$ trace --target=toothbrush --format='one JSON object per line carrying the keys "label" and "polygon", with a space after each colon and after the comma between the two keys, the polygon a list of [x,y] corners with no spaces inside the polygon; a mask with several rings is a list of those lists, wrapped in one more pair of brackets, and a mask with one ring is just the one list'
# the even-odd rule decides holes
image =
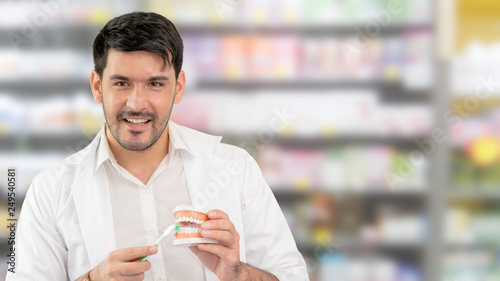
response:
{"label": "toothbrush", "polygon": [[[162,239],[163,238],[168,235],[172,232],[172,230],[178,231],[180,227],[181,226],[177,226],[174,224],[172,225],[170,225],[164,232],[156,242],[154,245],[154,246],[158,247],[160,242]],[[143,261],[144,260],[149,256],[147,255],[140,258],[139,261]]]}

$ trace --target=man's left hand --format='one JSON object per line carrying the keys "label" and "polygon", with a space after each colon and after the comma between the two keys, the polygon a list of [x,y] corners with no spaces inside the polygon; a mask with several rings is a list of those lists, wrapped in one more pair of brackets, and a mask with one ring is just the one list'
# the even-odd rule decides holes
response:
{"label": "man's left hand", "polygon": [[220,244],[198,244],[200,245],[190,247],[191,250],[206,267],[216,274],[221,281],[238,280],[241,272],[241,265],[239,257],[239,235],[234,226],[225,212],[216,209],[208,212],[209,220],[204,222],[201,226],[202,230],[201,235],[205,238],[210,238],[218,241]]}

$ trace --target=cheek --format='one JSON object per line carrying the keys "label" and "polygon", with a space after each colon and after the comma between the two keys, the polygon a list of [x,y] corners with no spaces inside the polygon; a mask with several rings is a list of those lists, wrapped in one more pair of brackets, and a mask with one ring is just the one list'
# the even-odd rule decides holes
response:
{"label": "cheek", "polygon": [[153,99],[151,103],[156,113],[163,115],[167,115],[170,111],[171,108],[173,104],[173,96],[171,95],[164,95],[164,96]]}
{"label": "cheek", "polygon": [[126,96],[127,95],[111,92],[111,90],[108,94],[103,97],[103,101],[108,107],[108,111],[116,111],[118,110],[125,105],[127,101]]}

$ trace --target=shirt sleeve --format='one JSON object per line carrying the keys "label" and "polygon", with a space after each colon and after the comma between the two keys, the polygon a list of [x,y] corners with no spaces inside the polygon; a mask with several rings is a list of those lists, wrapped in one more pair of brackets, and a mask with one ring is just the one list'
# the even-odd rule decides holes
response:
{"label": "shirt sleeve", "polygon": [[46,191],[44,184],[40,182],[37,175],[33,181],[26,195],[16,231],[15,246],[15,267],[14,272],[7,272],[6,281],[35,280],[69,280],[66,268],[67,254],[67,250],[63,240],[57,231],[53,209],[49,199],[51,196]]}
{"label": "shirt sleeve", "polygon": [[255,161],[249,154],[245,152],[245,163],[241,195],[242,213],[247,263],[253,266],[271,273],[275,275],[279,280],[309,280],[304,259],[298,250],[290,230],[283,214],[270,188],[264,179],[259,167]]}

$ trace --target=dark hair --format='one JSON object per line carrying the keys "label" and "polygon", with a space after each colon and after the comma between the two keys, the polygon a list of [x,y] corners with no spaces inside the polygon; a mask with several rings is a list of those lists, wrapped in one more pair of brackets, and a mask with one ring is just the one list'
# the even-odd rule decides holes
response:
{"label": "dark hair", "polygon": [[[163,59],[163,69],[167,66],[174,66],[176,78],[177,78],[181,69],[183,60],[183,42],[181,37],[176,28],[170,20],[158,14],[150,12],[133,12],[116,17],[111,20],[104,26],[96,37],[93,44],[93,50],[94,68],[101,78],[107,64],[108,50],[111,48],[122,52],[143,50],[160,55]],[[167,49],[171,54],[173,59],[170,59]]]}

